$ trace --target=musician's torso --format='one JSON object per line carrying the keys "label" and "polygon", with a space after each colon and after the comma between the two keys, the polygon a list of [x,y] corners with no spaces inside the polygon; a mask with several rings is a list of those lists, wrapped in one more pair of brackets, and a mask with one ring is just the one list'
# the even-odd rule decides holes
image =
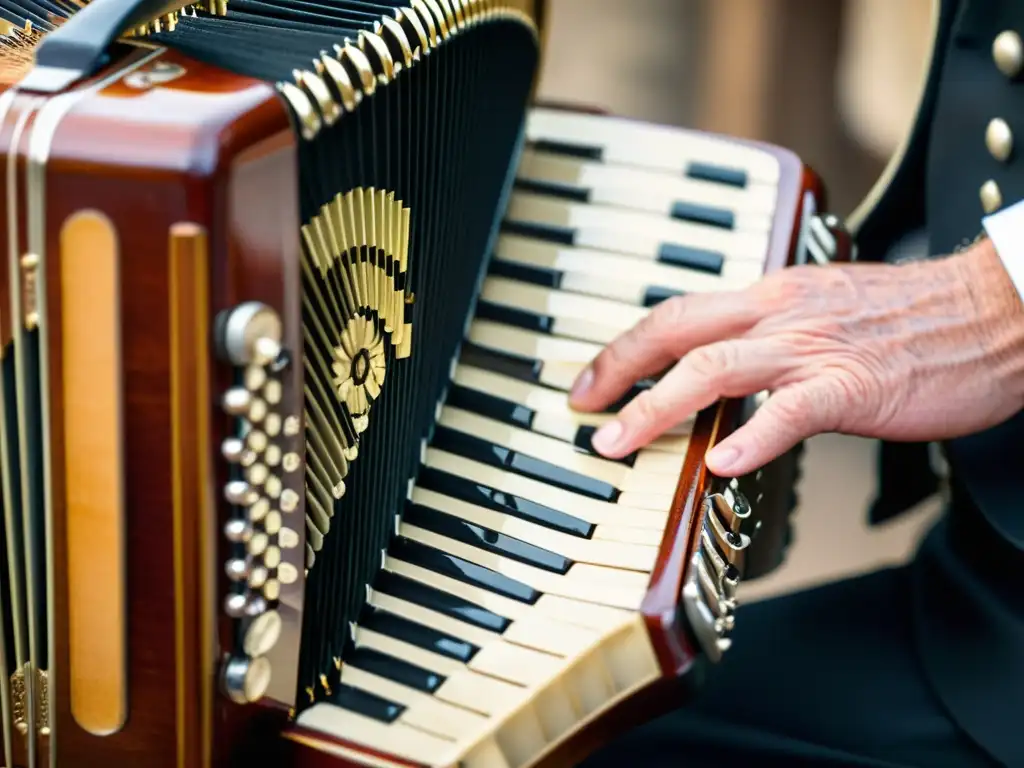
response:
{"label": "musician's torso", "polygon": [[[1024,411],[995,428],[945,444],[955,487],[949,520],[930,535],[918,556],[916,617],[922,660],[936,691],[962,727],[1004,763],[1017,766],[1024,758],[1018,737],[1011,735],[1024,704],[1024,610],[1019,578],[1024,566]],[[941,257],[974,240],[982,232],[981,217],[1024,198],[1024,5],[1013,0],[966,0],[946,4],[952,22],[942,64],[933,73],[938,91],[929,131],[923,190],[908,189],[926,194],[926,222],[932,256]]]}
{"label": "musician's torso", "polygon": [[[1024,6],[1011,0],[961,2],[954,17],[950,40],[939,76],[938,98],[931,127],[926,181],[927,223],[931,253],[940,257],[972,241],[981,231],[982,216],[1024,199],[1024,20]],[[1024,551],[1024,453],[1018,449],[1024,437],[1024,414],[1001,427],[971,438],[951,442],[948,449],[955,471],[991,524],[1017,547]]]}

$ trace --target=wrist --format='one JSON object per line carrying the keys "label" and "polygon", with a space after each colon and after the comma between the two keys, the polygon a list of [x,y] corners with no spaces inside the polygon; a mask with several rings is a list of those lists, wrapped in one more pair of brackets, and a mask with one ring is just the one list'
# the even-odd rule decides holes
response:
{"label": "wrist", "polygon": [[1024,304],[1004,261],[997,250],[993,241],[986,236],[980,236],[971,246],[951,260],[956,266],[959,278],[970,292],[975,295],[984,307],[997,312],[1008,319],[1016,317],[1019,322],[1024,322]]}
{"label": "wrist", "polygon": [[955,278],[964,290],[967,305],[960,309],[974,319],[977,338],[988,354],[991,365],[987,375],[1000,382],[1018,402],[1018,409],[1024,406],[1024,302],[993,241],[984,237],[962,253],[947,261],[955,270]]}

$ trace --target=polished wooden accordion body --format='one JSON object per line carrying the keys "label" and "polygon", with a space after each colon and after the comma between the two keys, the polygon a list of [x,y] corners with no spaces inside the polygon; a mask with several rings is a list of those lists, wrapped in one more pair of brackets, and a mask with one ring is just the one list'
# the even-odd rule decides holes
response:
{"label": "polished wooden accordion body", "polygon": [[575,414],[566,403],[572,380],[603,345],[674,294],[742,287],[791,262],[832,259],[846,244],[822,208],[822,185],[794,155],[774,147],[530,104],[539,53],[540,10],[531,0],[271,1],[205,2],[178,13],[181,3],[110,0],[68,4],[24,1],[4,4],[0,108],[7,268],[0,270],[2,526],[0,682],[4,767],[197,768],[240,764],[505,767],[569,765],[628,724],[682,701],[678,689],[728,648],[739,579],[777,566],[785,547],[796,472],[793,454],[746,479],[715,479],[703,468],[705,450],[741,423],[756,402],[724,401],[623,462],[600,458],[589,437],[611,414]]}

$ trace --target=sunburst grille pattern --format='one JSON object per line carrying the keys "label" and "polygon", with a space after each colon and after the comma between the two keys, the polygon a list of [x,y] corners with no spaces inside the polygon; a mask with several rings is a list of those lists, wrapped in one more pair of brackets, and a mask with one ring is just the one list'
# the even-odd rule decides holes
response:
{"label": "sunburst grille pattern", "polygon": [[380,397],[390,361],[410,356],[412,348],[412,294],[407,290],[410,211],[389,191],[358,188],[336,196],[303,227],[303,316],[307,450],[306,483],[307,539],[307,568],[312,568],[330,530],[336,501],[344,497],[350,464],[358,457],[360,436],[369,426],[372,406]]}

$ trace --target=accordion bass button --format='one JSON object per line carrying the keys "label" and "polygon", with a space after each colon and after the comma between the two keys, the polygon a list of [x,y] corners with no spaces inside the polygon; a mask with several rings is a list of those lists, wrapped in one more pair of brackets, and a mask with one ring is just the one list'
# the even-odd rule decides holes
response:
{"label": "accordion bass button", "polygon": [[222,354],[228,361],[237,366],[266,365],[275,360],[281,350],[282,328],[281,320],[275,311],[261,302],[246,302],[231,310],[223,321],[221,333],[218,346]]}
{"label": "accordion bass button", "polygon": [[221,445],[221,452],[224,459],[230,463],[235,464],[240,463],[245,451],[245,446],[242,440],[238,438],[231,437],[224,440]]}
{"label": "accordion bass button", "polygon": [[282,511],[287,514],[295,511],[298,507],[299,503],[301,500],[299,495],[294,489],[286,489],[282,491],[280,498],[280,506]]}
{"label": "accordion bass button", "polygon": [[240,387],[227,390],[222,397],[222,406],[225,412],[234,416],[243,416],[247,415],[253,400],[251,393],[243,388]]}
{"label": "accordion bass button", "polygon": [[[300,540],[298,533],[290,528],[282,528],[278,535],[278,540],[279,546],[283,549],[293,549],[299,546]],[[290,583],[292,582],[285,581],[285,583]]]}
{"label": "accordion bass button", "polygon": [[238,506],[248,506],[256,502],[259,497],[258,493],[252,488],[248,482],[240,480],[237,480],[226,483],[224,494],[226,499],[230,504]]}
{"label": "accordion bass button", "polygon": [[282,619],[278,611],[268,611],[252,621],[245,634],[243,645],[243,650],[250,658],[262,657],[275,647],[280,637],[283,624]]}
{"label": "accordion bass button", "polygon": [[245,614],[249,599],[246,594],[235,593],[231,593],[224,599],[224,609],[226,614],[231,618],[242,618]]}
{"label": "accordion bass button", "polygon": [[229,579],[234,582],[240,582],[244,581],[248,578],[250,570],[250,563],[245,559],[232,559],[227,562],[225,568],[226,573]]}
{"label": "accordion bass button", "polygon": [[225,665],[222,678],[224,691],[234,702],[241,704],[249,704],[259,701],[269,688],[271,677],[271,664],[265,657],[251,659],[240,657],[231,658]]}
{"label": "accordion bass button", "polygon": [[227,522],[224,527],[224,534],[228,541],[235,543],[246,543],[252,538],[253,532],[252,526],[247,520],[241,519],[232,519]]}
{"label": "accordion bass button", "polygon": [[267,602],[262,596],[256,595],[250,595],[247,601],[245,611],[246,616],[255,618],[264,614],[268,608]]}
{"label": "accordion bass button", "polygon": [[287,585],[295,583],[299,577],[298,569],[294,566],[287,562],[283,562],[277,567],[278,577],[281,584]]}

